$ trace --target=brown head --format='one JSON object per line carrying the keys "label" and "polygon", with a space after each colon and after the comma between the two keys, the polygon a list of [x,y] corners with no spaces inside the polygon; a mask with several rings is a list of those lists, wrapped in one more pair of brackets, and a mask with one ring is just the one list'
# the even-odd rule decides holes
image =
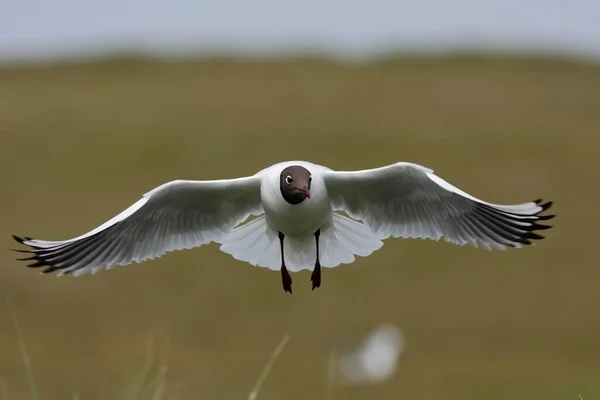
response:
{"label": "brown head", "polygon": [[288,203],[294,205],[302,203],[307,198],[311,199],[310,190],[312,178],[311,174],[305,167],[295,165],[286,168],[281,172],[280,179],[280,190],[283,197]]}

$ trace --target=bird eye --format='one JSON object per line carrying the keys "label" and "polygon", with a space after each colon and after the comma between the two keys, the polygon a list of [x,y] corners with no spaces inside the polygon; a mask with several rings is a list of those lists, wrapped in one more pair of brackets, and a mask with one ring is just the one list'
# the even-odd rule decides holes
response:
{"label": "bird eye", "polygon": [[287,176],[286,176],[285,180],[287,184],[291,184],[293,180],[293,178],[289,175]]}

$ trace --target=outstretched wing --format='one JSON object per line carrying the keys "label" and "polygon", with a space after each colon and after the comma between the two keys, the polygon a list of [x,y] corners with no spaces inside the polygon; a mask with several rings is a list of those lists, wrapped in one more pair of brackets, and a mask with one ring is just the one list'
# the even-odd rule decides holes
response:
{"label": "outstretched wing", "polygon": [[442,237],[449,242],[460,245],[469,244],[475,247],[482,246],[492,250],[531,244],[531,240],[544,238],[535,231],[551,228],[550,226],[539,224],[538,221],[552,219],[554,215],[539,215],[551,206],[552,202],[543,203],[539,200],[516,205],[498,205],[485,202],[462,191],[434,174],[431,169],[412,163],[398,163],[380,168],[350,172],[334,171],[326,172],[324,177],[333,208],[345,212],[353,218],[363,221],[381,239],[389,237],[422,238],[438,240]]}
{"label": "outstretched wing", "polygon": [[168,182],[143,195],[141,199],[119,214],[94,230],[72,239],[61,241],[49,241],[13,236],[17,241],[32,248],[18,251],[29,252],[33,255],[23,260],[34,260],[28,267],[47,267],[43,272],[48,273],[60,270],[59,275],[69,274],[80,275],[90,272],[94,273],[119,265],[126,265],[158,257],[169,251],[192,248],[218,240],[230,232],[238,224],[253,214],[257,215],[263,212],[260,200],[260,177],[256,176],[224,180],[202,181],[191,181],[179,180]]}

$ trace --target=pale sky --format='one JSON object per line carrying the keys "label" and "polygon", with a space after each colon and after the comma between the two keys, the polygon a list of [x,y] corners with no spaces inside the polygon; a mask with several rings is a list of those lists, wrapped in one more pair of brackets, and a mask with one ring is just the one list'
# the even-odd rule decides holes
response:
{"label": "pale sky", "polygon": [[447,49],[453,46],[477,46],[484,49],[504,48],[553,50],[600,59],[600,0],[415,0],[410,2],[398,0],[305,0],[301,1],[253,0],[162,0],[0,0],[0,60],[33,59],[101,52],[112,49],[127,48],[159,53],[222,51],[262,52],[291,51],[299,47],[335,52],[341,55],[364,55],[389,48],[432,49]]}

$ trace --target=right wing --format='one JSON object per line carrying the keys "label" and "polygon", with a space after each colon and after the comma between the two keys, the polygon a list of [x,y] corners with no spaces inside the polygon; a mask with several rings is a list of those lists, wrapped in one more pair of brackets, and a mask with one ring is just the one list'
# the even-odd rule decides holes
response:
{"label": "right wing", "polygon": [[49,241],[13,236],[16,240],[32,249],[16,251],[33,253],[31,257],[23,259],[35,261],[27,267],[48,267],[42,272],[49,273],[60,269],[59,276],[70,273],[81,275],[89,272],[95,273],[104,268],[108,269],[118,265],[125,265],[158,257],[169,251],[193,248],[221,239],[252,214],[259,215],[263,210],[260,199],[260,177],[256,175],[242,178],[206,181],[197,181],[175,180],[157,187],[144,195],[141,199],[107,222],[91,231],[73,239],[61,241]]}
{"label": "right wing", "polygon": [[325,181],[334,209],[345,211],[351,217],[362,221],[381,239],[389,237],[422,238],[438,240],[442,237],[449,242],[460,245],[469,244],[475,247],[482,245],[489,249],[501,249],[531,244],[531,240],[542,239],[535,231],[550,228],[537,222],[549,219],[554,215],[538,215],[551,206],[552,202],[542,204],[541,200],[515,205],[501,205],[489,203],[476,198],[462,191],[433,173],[431,169],[412,163],[402,162],[379,168],[357,171],[331,171],[325,173]]}

